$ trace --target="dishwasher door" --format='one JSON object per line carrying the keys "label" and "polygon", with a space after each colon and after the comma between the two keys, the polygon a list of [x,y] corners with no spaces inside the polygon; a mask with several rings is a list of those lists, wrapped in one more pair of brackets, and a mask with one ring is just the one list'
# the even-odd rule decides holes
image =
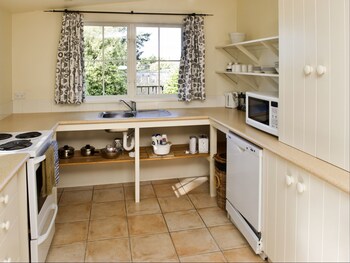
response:
{"label": "dishwasher door", "polygon": [[254,228],[255,232],[261,232],[262,222],[262,149],[230,132],[227,136],[227,181],[226,198],[232,205],[244,218]]}

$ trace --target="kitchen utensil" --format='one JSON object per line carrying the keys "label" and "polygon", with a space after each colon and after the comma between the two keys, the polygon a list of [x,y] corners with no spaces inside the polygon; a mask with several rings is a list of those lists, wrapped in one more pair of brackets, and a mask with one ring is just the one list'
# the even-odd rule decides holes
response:
{"label": "kitchen utensil", "polygon": [[112,159],[116,158],[120,155],[122,151],[120,150],[116,150],[114,147],[114,150],[111,150],[111,148],[104,148],[100,150],[101,156],[104,158],[108,159]]}
{"label": "kitchen utensil", "polygon": [[115,138],[114,141],[115,148],[118,150],[123,150],[123,139],[121,138]]}
{"label": "kitchen utensil", "polygon": [[190,136],[189,149],[190,154],[196,154],[197,152],[197,137],[195,136]]}
{"label": "kitchen utensil", "polygon": [[74,155],[74,150],[76,150],[72,147],[67,145],[64,145],[64,146],[58,149],[59,158],[63,159],[67,159],[73,157]]}
{"label": "kitchen utensil", "polygon": [[95,147],[92,146],[88,144],[86,145],[80,149],[82,157],[83,156],[90,156],[94,155],[95,151]]}
{"label": "kitchen utensil", "polygon": [[233,108],[234,105],[233,96],[232,92],[229,92],[224,94],[225,96],[225,107],[228,108]]}
{"label": "kitchen utensil", "polygon": [[241,42],[245,40],[245,35],[246,37],[245,33],[235,32],[231,32],[230,35],[231,40],[232,44],[239,42]]}
{"label": "kitchen utensil", "polygon": [[153,150],[156,155],[165,155],[169,154],[172,144],[169,142],[166,144],[161,145],[159,144],[155,145],[151,145],[153,146]]}

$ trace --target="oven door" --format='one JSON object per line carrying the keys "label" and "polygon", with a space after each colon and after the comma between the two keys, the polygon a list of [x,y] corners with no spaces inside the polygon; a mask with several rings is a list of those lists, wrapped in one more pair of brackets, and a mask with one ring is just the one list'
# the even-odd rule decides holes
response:
{"label": "oven door", "polygon": [[46,156],[45,155],[38,157],[29,159],[27,163],[28,198],[29,220],[30,229],[31,257],[31,262],[41,262],[45,261],[55,230],[55,221],[58,209],[57,204],[57,194],[56,187],[54,187],[52,193],[44,198],[41,196],[42,178],[42,162],[45,160]]}

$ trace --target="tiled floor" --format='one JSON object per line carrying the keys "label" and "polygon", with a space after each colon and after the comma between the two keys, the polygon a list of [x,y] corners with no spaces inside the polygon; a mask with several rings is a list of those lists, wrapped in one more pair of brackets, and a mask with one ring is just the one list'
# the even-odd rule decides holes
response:
{"label": "tiled floor", "polygon": [[225,211],[217,207],[216,199],[210,197],[208,183],[204,183],[186,195],[177,198],[172,187],[180,182],[176,179],[141,183],[141,202],[137,204],[134,201],[134,191],[133,184],[118,184],[89,187],[82,187],[59,189],[59,210],[56,222],[56,232],[46,262],[244,262],[258,262],[263,260],[254,254],[243,237],[231,222],[227,219]]}

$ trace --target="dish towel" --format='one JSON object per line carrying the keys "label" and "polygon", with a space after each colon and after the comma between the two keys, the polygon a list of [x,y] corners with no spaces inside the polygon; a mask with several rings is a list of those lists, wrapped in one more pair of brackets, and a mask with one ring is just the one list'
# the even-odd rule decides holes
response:
{"label": "dish towel", "polygon": [[46,157],[42,164],[42,183],[41,196],[45,197],[46,196],[50,195],[52,192],[52,188],[58,183],[59,179],[58,153],[57,150],[58,146],[56,141],[53,141],[45,153]]}
{"label": "dish towel", "polygon": [[53,146],[54,150],[54,164],[55,180],[55,185],[58,185],[60,177],[59,176],[59,160],[58,149],[58,145],[57,141],[53,141],[51,142],[51,146]]}

